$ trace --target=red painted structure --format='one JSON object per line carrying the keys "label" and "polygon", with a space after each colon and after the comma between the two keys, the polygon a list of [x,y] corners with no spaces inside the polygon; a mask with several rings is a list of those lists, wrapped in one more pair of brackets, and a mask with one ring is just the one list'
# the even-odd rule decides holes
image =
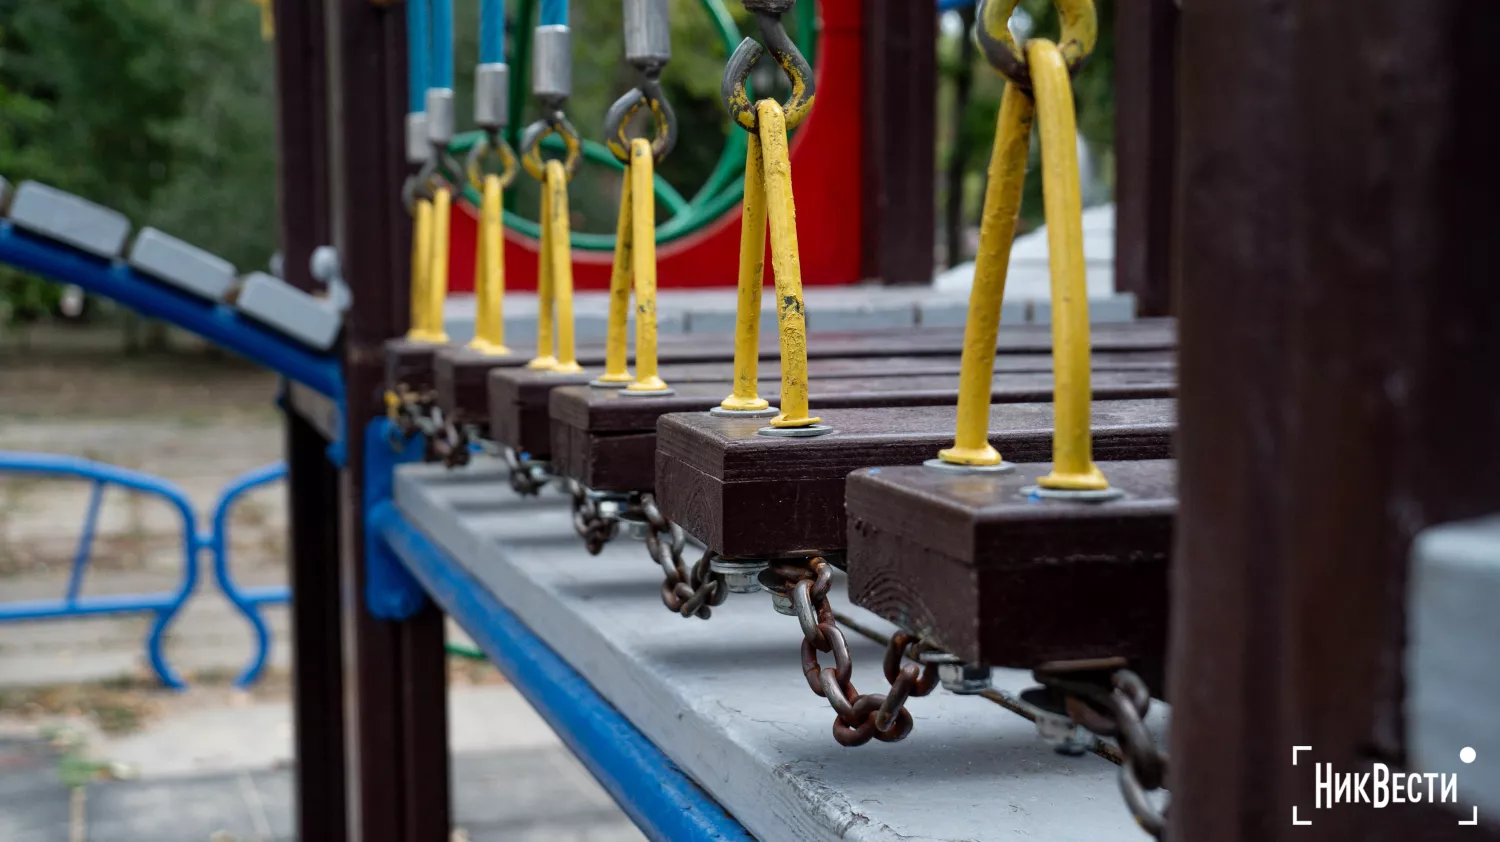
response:
{"label": "red painted structure", "polygon": [[[862,0],[824,0],[819,4],[822,20],[816,72],[817,92],[814,107],[797,132],[791,147],[803,282],[808,285],[849,284],[861,280],[862,144]],[[736,283],[741,213],[738,206],[715,223],[658,248],[658,284],[662,287],[730,287]],[[465,202],[453,217],[451,229],[450,290],[472,292],[476,229],[474,209]],[[506,289],[535,290],[539,241],[508,229],[506,233]],[[612,257],[607,251],[573,251],[575,289],[608,289]],[[772,274],[769,258],[765,264],[768,284]]]}

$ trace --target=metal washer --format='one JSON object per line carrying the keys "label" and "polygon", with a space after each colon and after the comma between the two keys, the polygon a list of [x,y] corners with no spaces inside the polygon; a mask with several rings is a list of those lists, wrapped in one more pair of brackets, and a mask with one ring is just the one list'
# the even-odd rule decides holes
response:
{"label": "metal washer", "polygon": [[670,388],[663,389],[659,390],[647,391],[638,390],[632,391],[627,388],[619,392],[622,397],[628,396],[633,397],[652,397],[669,396],[675,394],[675,390]]}
{"label": "metal washer", "polygon": [[752,418],[773,417],[781,413],[778,407],[769,406],[765,409],[757,410],[731,410],[720,407],[714,407],[708,410],[709,414],[716,417],[739,418]]}
{"label": "metal washer", "polygon": [[610,389],[623,389],[629,386],[633,381],[623,381],[619,382],[611,381],[604,381],[596,379],[589,382],[589,386]]}
{"label": "metal washer", "polygon": [[1020,492],[1023,496],[1077,502],[1107,502],[1121,498],[1126,495],[1126,491],[1114,487],[1097,490],[1052,489],[1044,488],[1038,485],[1030,485],[1022,488]]}
{"label": "metal washer", "polygon": [[795,438],[819,436],[835,432],[833,427],[827,425],[816,424],[802,427],[780,427],[768,426],[757,429],[757,434],[772,437],[790,437]]}
{"label": "metal washer", "polygon": [[927,459],[922,463],[924,467],[955,473],[982,473],[997,474],[1011,472],[1016,468],[1015,464],[1003,461],[994,465],[972,465],[949,463],[939,458]]}

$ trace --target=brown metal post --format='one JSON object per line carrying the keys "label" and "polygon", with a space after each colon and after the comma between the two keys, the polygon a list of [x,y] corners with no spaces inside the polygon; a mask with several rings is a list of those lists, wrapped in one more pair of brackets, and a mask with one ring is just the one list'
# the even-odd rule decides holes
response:
{"label": "brown metal post", "polygon": [[1115,91],[1116,231],[1115,283],[1118,291],[1135,293],[1139,316],[1165,316],[1173,313],[1171,253],[1175,183],[1177,114],[1176,101],[1178,0],[1117,0],[1114,5],[1114,87]]}
{"label": "brown metal post", "polygon": [[[296,824],[298,838],[339,841],[347,839],[343,714],[342,643],[337,608],[339,600],[339,534],[326,506],[337,494],[338,472],[325,456],[328,441],[289,405],[285,406],[287,479],[290,538],[289,544],[296,777]],[[329,241],[329,189],[327,179],[327,127],[323,0],[277,0],[273,10],[278,29],[274,43],[277,89],[278,208],[285,280],[301,289],[313,288],[308,261],[314,248]]]}
{"label": "brown metal post", "polygon": [[[1314,761],[1348,772],[1369,771],[1374,761],[1400,768],[1406,749],[1402,715],[1408,555],[1413,535],[1427,526],[1500,510],[1500,399],[1500,289],[1494,282],[1493,235],[1500,170],[1493,148],[1500,117],[1488,104],[1500,97],[1500,5],[1465,0],[1296,3],[1222,0],[1185,4],[1182,20],[1181,108],[1180,515],[1173,593],[1171,838],[1237,842],[1500,839],[1496,826],[1460,827],[1446,805],[1343,806],[1315,811]],[[1313,747],[1294,768],[1292,745]],[[1292,806],[1314,826],[1292,827]]]}
{"label": "brown metal post", "polygon": [[889,285],[930,284],[935,266],[936,172],[936,16],[931,5],[903,0],[867,0],[862,11],[864,28],[863,153],[862,166],[865,187],[862,211],[862,275]]}
{"label": "brown metal post", "polygon": [[406,171],[403,134],[406,99],[404,13],[401,4],[381,5],[365,0],[326,0],[329,6],[330,139],[334,237],[353,296],[344,342],[348,468],[343,473],[340,498],[343,586],[341,609],[345,641],[348,754],[352,779],[350,811],[351,837],[362,842],[447,839],[450,817],[441,614],[430,608],[415,620],[401,623],[376,620],[364,608],[365,567],[362,455],[365,426],[381,413],[382,343],[406,330],[405,269],[409,262],[410,225],[399,198]]}

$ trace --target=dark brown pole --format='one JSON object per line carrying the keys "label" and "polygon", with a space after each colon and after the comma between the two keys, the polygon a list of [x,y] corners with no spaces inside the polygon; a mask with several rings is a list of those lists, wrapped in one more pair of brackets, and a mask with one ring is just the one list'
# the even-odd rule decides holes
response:
{"label": "dark brown pole", "polygon": [[1119,291],[1135,293],[1140,316],[1164,316],[1173,313],[1171,257],[1176,158],[1176,98],[1178,6],[1176,0],[1116,0],[1114,16],[1114,51],[1116,194],[1116,286]]}
{"label": "dark brown pole", "polygon": [[[1180,460],[1181,504],[1173,597],[1172,839],[1229,842],[1497,839],[1496,827],[1460,828],[1446,805],[1345,806],[1315,812],[1314,761],[1352,772],[1405,762],[1402,662],[1409,549],[1414,535],[1427,526],[1500,510],[1500,390],[1500,287],[1495,284],[1493,247],[1500,164],[1493,151],[1500,115],[1484,105],[1500,98],[1500,5],[1463,0],[1286,3],[1275,0],[1219,0],[1183,4],[1181,73],[1182,161]],[[1313,746],[1294,769],[1291,746]],[[1292,806],[1314,826],[1292,827]]]}
{"label": "dark brown pole", "polygon": [[[290,541],[291,629],[293,641],[293,706],[296,766],[296,823],[298,839],[347,840],[341,632],[337,609],[340,594],[338,522],[328,512],[328,502],[337,496],[338,472],[325,456],[328,441],[289,405],[286,409],[286,448]],[[278,31],[274,42],[277,90],[278,208],[285,280],[301,289],[312,289],[308,260],[314,248],[329,241],[325,41],[322,0],[277,0],[273,9]]]}
{"label": "dark brown pole", "polygon": [[865,183],[862,212],[862,275],[889,285],[930,284],[935,265],[936,43],[936,16],[932,4],[899,0],[868,0],[864,7],[863,173]]}
{"label": "dark brown pole", "polygon": [[377,621],[364,609],[363,450],[365,426],[381,413],[382,342],[405,331],[407,315],[401,290],[406,282],[411,227],[399,199],[406,172],[403,137],[406,98],[404,13],[401,4],[378,5],[367,0],[327,0],[329,7],[331,170],[334,187],[334,235],[353,296],[344,342],[348,466],[343,475],[341,502],[345,690],[348,703],[348,756],[354,778],[350,808],[353,838],[364,842],[444,840],[448,837],[450,820],[441,614],[429,608],[412,622]]}
{"label": "dark brown pole", "polygon": [[965,114],[970,100],[977,50],[972,36],[976,18],[976,6],[966,6],[958,11],[963,27],[959,52],[959,64],[954,77],[954,104],[950,118],[951,150],[946,169],[944,220],[945,247],[944,262],[947,267],[957,266],[965,257],[963,246],[965,230],[964,201],[964,188],[970,155],[969,144],[964,130]]}

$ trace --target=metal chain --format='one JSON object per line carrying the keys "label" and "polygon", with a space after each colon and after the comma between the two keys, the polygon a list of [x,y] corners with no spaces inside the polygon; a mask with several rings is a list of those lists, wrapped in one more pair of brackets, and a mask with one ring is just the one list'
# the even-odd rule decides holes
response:
{"label": "metal chain", "polygon": [[614,537],[618,529],[618,519],[604,514],[599,507],[597,499],[590,495],[587,488],[572,478],[566,478],[564,483],[572,501],[574,531],[584,540],[588,552],[592,555],[598,555],[606,544]]}
{"label": "metal chain", "polygon": [[[789,593],[804,636],[801,648],[802,671],[811,691],[827,700],[836,714],[832,729],[835,740],[845,746],[858,746],[870,741],[897,742],[909,735],[914,721],[905,706],[908,697],[929,695],[937,685],[936,665],[901,664],[908,649],[918,645],[906,633],[892,637],[883,662],[885,676],[892,686],[887,694],[860,694],[851,682],[852,664],[846,640],[838,626],[828,596],[832,579],[832,565],[819,556],[805,564],[773,563],[768,569],[769,579],[781,579]],[[833,654],[834,667],[823,667],[817,657],[820,652]]]}
{"label": "metal chain", "polygon": [[537,496],[544,487],[552,480],[552,476],[547,472],[545,463],[522,459],[515,449],[510,447],[502,447],[499,454],[509,468],[509,481],[513,490],[520,496]]}
{"label": "metal chain", "polygon": [[1151,702],[1150,690],[1138,674],[1128,669],[1071,671],[1064,667],[1037,669],[1033,675],[1047,687],[1063,696],[1069,717],[1090,732],[1103,737],[1114,737],[1119,743],[1124,759],[1120,766],[1120,784],[1124,800],[1139,825],[1155,838],[1162,839],[1167,824],[1167,807],[1159,809],[1149,800],[1148,793],[1163,788],[1169,763],[1169,755],[1158,747],[1143,723]]}
{"label": "metal chain", "polygon": [[667,608],[685,618],[695,616],[705,620],[711,617],[713,607],[723,604],[729,596],[729,589],[722,575],[712,569],[713,552],[706,550],[697,562],[689,566],[682,555],[686,545],[686,536],[679,526],[664,519],[651,494],[641,496],[639,511],[646,521],[646,546],[651,557],[665,573],[661,591],[662,601]]}

